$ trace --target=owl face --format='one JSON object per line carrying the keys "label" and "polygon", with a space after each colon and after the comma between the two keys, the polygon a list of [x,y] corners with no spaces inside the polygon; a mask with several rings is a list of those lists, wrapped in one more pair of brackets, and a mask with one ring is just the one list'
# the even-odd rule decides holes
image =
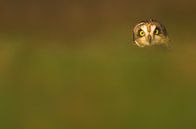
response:
{"label": "owl face", "polygon": [[165,28],[160,22],[150,19],[150,20],[143,21],[139,23],[134,27],[133,32],[133,40],[134,42],[137,46],[142,47],[156,45],[164,44],[167,45],[168,39],[167,32]]}

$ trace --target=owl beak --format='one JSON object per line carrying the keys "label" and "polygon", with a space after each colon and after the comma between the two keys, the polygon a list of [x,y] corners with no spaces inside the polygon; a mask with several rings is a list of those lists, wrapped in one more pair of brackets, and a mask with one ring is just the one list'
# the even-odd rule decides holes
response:
{"label": "owl beak", "polygon": [[151,45],[152,39],[151,35],[148,35],[148,40]]}

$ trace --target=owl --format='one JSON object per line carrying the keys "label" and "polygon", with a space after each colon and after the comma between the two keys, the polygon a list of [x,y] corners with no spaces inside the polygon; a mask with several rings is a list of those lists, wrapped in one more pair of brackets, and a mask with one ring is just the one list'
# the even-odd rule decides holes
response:
{"label": "owl", "polygon": [[147,20],[139,22],[137,25],[136,24],[132,32],[133,37],[133,41],[137,46],[142,47],[157,45],[164,45],[168,46],[168,42],[169,40],[168,36],[167,31],[164,25],[157,21],[152,19]]}

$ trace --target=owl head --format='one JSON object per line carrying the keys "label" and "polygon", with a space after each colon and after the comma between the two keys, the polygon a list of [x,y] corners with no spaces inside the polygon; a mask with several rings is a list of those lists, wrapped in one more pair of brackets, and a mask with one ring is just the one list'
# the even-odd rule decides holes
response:
{"label": "owl head", "polygon": [[150,46],[155,45],[159,45],[163,44],[168,45],[168,37],[166,29],[164,25],[157,21],[152,19],[147,20],[139,22],[136,26],[135,24],[135,26],[132,33],[133,33],[133,40],[136,45],[140,47]]}

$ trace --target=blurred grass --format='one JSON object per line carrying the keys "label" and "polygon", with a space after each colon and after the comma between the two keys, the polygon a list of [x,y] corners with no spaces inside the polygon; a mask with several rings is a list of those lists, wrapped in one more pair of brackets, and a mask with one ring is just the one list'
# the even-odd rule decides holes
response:
{"label": "blurred grass", "polygon": [[[118,129],[121,128],[150,129],[154,128],[165,129],[165,128],[172,129],[195,128],[195,87],[195,70],[196,61],[194,57],[196,53],[194,50],[195,45],[191,43],[183,44],[184,43],[173,42],[173,46],[170,50],[163,48],[147,48],[141,49],[134,46],[128,46],[129,41],[126,37],[125,31],[119,30],[108,33],[100,34],[93,37],[80,40],[72,40],[72,42],[84,42],[84,45],[75,46],[62,44],[67,41],[32,40],[19,38],[7,39],[2,40],[0,57],[1,75],[1,103],[0,110],[1,114],[0,121],[1,128],[8,128],[41,129],[45,128],[50,129],[56,128],[61,129],[67,128],[71,129],[104,128]],[[29,46],[28,42],[35,43]]]}

